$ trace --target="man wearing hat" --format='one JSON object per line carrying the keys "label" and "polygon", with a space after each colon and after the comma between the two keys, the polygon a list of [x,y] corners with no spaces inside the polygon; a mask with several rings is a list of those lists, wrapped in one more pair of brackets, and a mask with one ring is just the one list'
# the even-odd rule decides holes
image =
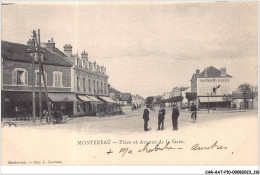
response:
{"label": "man wearing hat", "polygon": [[147,104],[144,110],[143,116],[144,124],[144,131],[148,131],[148,127],[149,115],[148,105]]}
{"label": "man wearing hat", "polygon": [[[164,128],[164,124],[165,114],[166,112],[164,108],[163,104],[160,104],[160,107],[158,117],[158,130],[161,130],[159,129],[163,130]],[[162,124],[162,128],[161,126]]]}
{"label": "man wearing hat", "polygon": [[179,111],[174,103],[172,113],[172,120],[173,130],[178,130],[178,123]]}

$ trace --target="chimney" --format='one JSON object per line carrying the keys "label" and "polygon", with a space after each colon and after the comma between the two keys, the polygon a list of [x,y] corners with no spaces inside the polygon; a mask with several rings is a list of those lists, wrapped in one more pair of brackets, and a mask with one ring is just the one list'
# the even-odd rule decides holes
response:
{"label": "chimney", "polygon": [[209,76],[208,75],[208,68],[205,68],[204,78],[205,77]]}
{"label": "chimney", "polygon": [[31,53],[32,51],[33,53],[33,40],[31,39],[30,38],[27,42],[28,49],[26,50]]}
{"label": "chimney", "polygon": [[226,76],[226,67],[221,67],[220,71],[221,71],[220,77],[221,76]]}
{"label": "chimney", "polygon": [[196,75],[199,75],[200,74],[200,70],[198,69],[196,69]]}
{"label": "chimney", "polygon": [[53,38],[50,39],[52,40],[48,40],[48,43],[46,43],[47,48],[51,51],[54,52],[55,50],[55,44],[53,40]]}
{"label": "chimney", "polygon": [[69,56],[73,55],[72,54],[72,48],[71,44],[65,44],[64,48],[64,52]]}
{"label": "chimney", "polygon": [[85,52],[85,49],[81,54],[81,58],[84,60],[88,61],[88,54],[89,53]]}

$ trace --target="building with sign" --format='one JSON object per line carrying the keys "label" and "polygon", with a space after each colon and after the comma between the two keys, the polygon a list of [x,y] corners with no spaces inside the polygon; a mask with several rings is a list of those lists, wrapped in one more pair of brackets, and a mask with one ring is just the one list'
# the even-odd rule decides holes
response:
{"label": "building with sign", "polygon": [[193,92],[197,93],[197,98],[194,102],[200,107],[198,108],[220,108],[228,106],[229,107],[231,106],[232,86],[232,76],[228,74],[225,67],[218,69],[212,66],[209,67],[205,68],[201,73],[199,69],[195,70],[197,71],[193,75],[190,81],[191,81],[191,92]]}

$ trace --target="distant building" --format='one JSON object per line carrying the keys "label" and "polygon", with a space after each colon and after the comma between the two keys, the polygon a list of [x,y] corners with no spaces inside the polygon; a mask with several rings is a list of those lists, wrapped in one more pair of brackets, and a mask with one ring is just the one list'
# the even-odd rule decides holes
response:
{"label": "distant building", "polygon": [[109,87],[109,94],[110,98],[118,103],[119,103],[120,100],[120,96],[121,92],[112,87]]}
{"label": "distant building", "polygon": [[[177,97],[182,96],[183,98],[184,101],[186,99],[185,96],[184,90],[185,92],[188,88],[189,90],[189,87],[174,87],[171,92],[170,94],[170,98],[175,97]],[[180,102],[176,102],[174,103],[178,106],[177,107],[181,109],[182,107],[183,101],[178,101]]]}
{"label": "distant building", "polygon": [[245,107],[248,109],[257,109],[258,107],[258,98],[257,94],[254,95],[254,99],[252,95],[253,94],[246,94],[246,101],[244,101],[244,97],[245,98],[243,93],[239,92],[233,92],[232,95],[232,104],[234,108],[239,109],[245,109]]}
{"label": "distant building", "polygon": [[196,70],[196,73],[192,75],[191,82],[191,92],[196,92],[197,94],[197,99],[193,101],[201,108],[207,108],[209,105],[209,108],[216,108],[227,107],[226,102],[230,108],[231,104],[231,98],[228,97],[232,96],[232,76],[226,73],[226,69],[227,68],[223,67],[219,70],[212,66],[205,68],[201,73],[200,70]]}
{"label": "distant building", "polygon": [[143,106],[145,103],[145,99],[139,95],[132,95],[132,104],[136,106],[137,107]]}
{"label": "distant building", "polygon": [[119,104],[122,105],[131,105],[132,99],[131,93],[121,93],[120,96]]}

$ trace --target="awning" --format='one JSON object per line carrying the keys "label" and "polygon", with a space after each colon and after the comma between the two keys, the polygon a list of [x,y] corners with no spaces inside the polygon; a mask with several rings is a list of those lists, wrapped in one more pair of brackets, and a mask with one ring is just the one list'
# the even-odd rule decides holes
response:
{"label": "awning", "polygon": [[[6,92],[2,92],[2,96],[4,96],[7,103],[8,102],[31,102],[32,100],[32,92],[20,92],[8,91],[4,91]],[[35,101],[38,102],[39,100],[39,93],[37,92],[35,92]],[[45,93],[42,93],[42,101],[46,101],[45,98]]]}
{"label": "awning", "polygon": [[199,99],[201,103],[208,102],[222,102],[227,101],[222,98],[224,97],[199,97]]}
{"label": "awning", "polygon": [[89,101],[94,103],[95,102],[97,104],[101,104],[103,102],[99,100],[96,98],[96,97],[88,95],[85,96],[93,101]]}
{"label": "awning", "polygon": [[116,102],[112,100],[112,99],[108,97],[103,97],[105,96],[102,97],[100,96],[98,97],[105,101],[109,103],[116,103]]}
{"label": "awning", "polygon": [[78,101],[75,95],[76,94],[68,93],[48,93],[48,97],[52,100],[50,101],[57,102],[65,102],[74,101]]}
{"label": "awning", "polygon": [[93,101],[95,101],[91,99],[84,95],[77,95],[77,96],[80,100],[88,102]]}

